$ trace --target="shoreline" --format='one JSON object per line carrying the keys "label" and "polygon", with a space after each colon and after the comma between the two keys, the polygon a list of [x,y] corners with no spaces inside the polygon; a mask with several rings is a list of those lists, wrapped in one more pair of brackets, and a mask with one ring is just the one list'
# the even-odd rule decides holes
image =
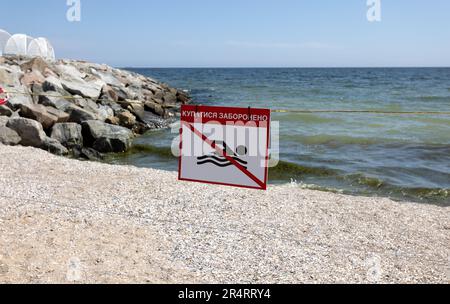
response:
{"label": "shoreline", "polygon": [[398,283],[448,283],[450,278],[449,252],[450,208],[425,204],[396,202],[389,199],[352,196],[303,189],[291,185],[271,186],[267,192],[181,182],[177,181],[176,174],[158,170],[75,160],[56,156],[35,148],[0,146],[0,179],[4,187],[0,200],[0,282],[7,283],[137,283]]}

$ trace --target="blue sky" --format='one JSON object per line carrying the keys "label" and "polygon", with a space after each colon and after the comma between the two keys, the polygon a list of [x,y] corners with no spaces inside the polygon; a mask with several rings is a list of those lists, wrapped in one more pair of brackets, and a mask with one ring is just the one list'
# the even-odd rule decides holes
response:
{"label": "blue sky", "polygon": [[67,0],[2,0],[2,16],[0,20],[0,27],[11,33],[26,33],[34,37],[47,36],[54,45],[58,57],[82,59],[119,66],[156,67],[322,67],[373,66],[450,66],[450,0],[382,0],[382,22],[368,23],[366,16],[367,9],[366,0],[163,0],[156,1],[150,0],[82,0],[82,22],[71,23],[66,20]]}

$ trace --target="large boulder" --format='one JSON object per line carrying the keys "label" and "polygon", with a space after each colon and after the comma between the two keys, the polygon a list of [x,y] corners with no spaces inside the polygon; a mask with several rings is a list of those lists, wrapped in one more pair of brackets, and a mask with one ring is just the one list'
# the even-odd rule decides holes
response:
{"label": "large boulder", "polygon": [[98,108],[97,113],[99,120],[104,121],[108,118],[114,116],[114,112],[112,108],[106,105],[99,105]]}
{"label": "large boulder", "polygon": [[109,85],[121,86],[122,84],[118,79],[114,77],[114,75],[109,72],[97,71],[99,70],[92,69],[91,71],[93,75],[97,76],[99,78],[104,82]]}
{"label": "large boulder", "polygon": [[69,153],[68,149],[61,144],[58,140],[52,138],[46,137],[44,140],[42,145],[41,148],[53,154],[61,156],[67,155]]}
{"label": "large boulder", "polygon": [[83,131],[83,135],[85,146],[92,147],[96,150],[102,153],[119,152],[123,152],[127,151],[130,147],[132,143],[133,133],[129,130],[123,127],[111,125],[98,121],[91,120],[93,121],[86,121],[82,123]]}
{"label": "large boulder", "polygon": [[42,147],[45,140],[47,136],[43,129],[42,125],[38,122],[30,119],[24,118],[10,118],[5,126],[17,132],[21,139],[20,144],[24,146]]}
{"label": "large boulder", "polygon": [[4,144],[5,145],[16,145],[20,143],[21,142],[21,138],[16,131],[4,126],[0,126],[0,143]]}
{"label": "large boulder", "polygon": [[102,89],[101,98],[107,100],[117,102],[118,100],[118,96],[117,94],[111,86],[107,85],[105,85]]}
{"label": "large boulder", "polygon": [[9,98],[7,104],[11,109],[16,110],[20,109],[21,104],[22,105],[31,105],[33,104],[33,100],[31,96],[31,92],[24,86],[20,85],[9,91],[13,91],[10,95],[9,93]]}
{"label": "large boulder", "polygon": [[173,105],[177,103],[177,97],[176,92],[169,92],[165,94],[163,98],[165,104],[168,105]]}
{"label": "large boulder", "polygon": [[0,116],[0,126],[6,126],[7,122],[9,121],[9,117],[5,116]]}
{"label": "large boulder", "polygon": [[99,119],[97,115],[79,107],[73,104],[70,104],[65,111],[69,114],[69,122],[80,123],[86,121]]}
{"label": "large boulder", "polygon": [[34,105],[21,105],[21,116],[27,118],[35,120],[41,123],[44,129],[49,129],[56,123],[63,122],[67,122],[69,118],[69,114],[54,108],[50,107],[45,107],[47,106],[32,104]]}
{"label": "large boulder", "polygon": [[38,84],[40,85],[44,83],[45,81],[45,79],[43,75],[38,71],[30,71],[26,73],[25,73],[20,80],[22,84],[29,87],[33,85],[34,84]]}
{"label": "large boulder", "polygon": [[65,147],[70,149],[76,147],[81,147],[83,144],[82,128],[81,125],[74,123],[58,123],[52,128],[51,138],[56,140],[61,143]]}
{"label": "large boulder", "polygon": [[124,88],[124,87],[112,85],[109,86],[114,90],[114,91],[116,95],[118,101],[124,101],[128,99],[130,97]]}
{"label": "large boulder", "polygon": [[66,111],[72,103],[63,98],[62,94],[61,94],[57,92],[51,92],[51,94],[40,95],[39,98],[38,103],[43,105],[46,106],[55,108],[62,111]]}
{"label": "large boulder", "polygon": [[164,117],[166,112],[162,105],[161,105],[154,101],[147,101],[145,104],[145,109],[159,116]]}
{"label": "large boulder", "polygon": [[20,78],[22,77],[23,73],[18,66],[0,66],[0,83],[1,83],[3,87],[16,87],[20,85]]}
{"label": "large boulder", "polygon": [[75,78],[68,80],[62,80],[61,83],[63,88],[67,91],[73,95],[78,95],[86,98],[93,99],[99,99],[102,89],[105,84],[102,80],[95,80],[87,82],[82,79]]}
{"label": "large boulder", "polygon": [[72,65],[68,62],[62,62],[56,66],[57,71],[62,79],[66,80],[83,79],[87,76],[87,74],[82,72],[79,68],[74,65]]}
{"label": "large boulder", "polygon": [[128,111],[125,110],[123,111],[117,115],[118,121],[119,119],[119,124],[122,126],[130,129],[131,128],[136,124],[136,117]]}
{"label": "large boulder", "polygon": [[40,57],[36,57],[20,65],[21,68],[23,72],[37,72],[42,75],[54,75],[52,68],[49,63],[42,58]]}
{"label": "large boulder", "polygon": [[185,104],[189,103],[191,99],[190,99],[189,95],[186,92],[180,91],[177,94],[177,101],[183,104]]}

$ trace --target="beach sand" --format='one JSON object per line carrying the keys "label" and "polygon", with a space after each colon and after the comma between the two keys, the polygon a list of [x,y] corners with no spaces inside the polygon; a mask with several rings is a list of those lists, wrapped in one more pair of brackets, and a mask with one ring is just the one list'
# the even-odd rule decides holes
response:
{"label": "beach sand", "polygon": [[155,170],[80,161],[55,156],[34,148],[0,146],[0,180],[2,187],[0,198],[0,283],[275,283],[449,283],[450,208],[424,204],[394,202],[384,198],[364,198],[302,189],[297,185],[273,186],[267,191],[261,191],[179,182],[175,173]]}

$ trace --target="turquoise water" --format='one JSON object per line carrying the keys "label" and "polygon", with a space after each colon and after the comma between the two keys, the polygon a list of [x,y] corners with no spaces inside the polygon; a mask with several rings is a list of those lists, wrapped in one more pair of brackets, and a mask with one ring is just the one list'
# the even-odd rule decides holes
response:
{"label": "turquoise water", "polygon": [[[280,136],[281,162],[279,166],[270,170],[270,183],[282,183],[294,180],[308,187],[352,194],[373,195],[450,205],[450,116],[429,115],[425,116],[374,115],[362,114],[309,114],[282,113],[273,115],[273,119],[280,122]],[[450,68],[322,69],[294,69],[131,69],[141,74],[155,78],[176,87],[189,91],[196,103],[207,105],[249,106],[276,109],[358,110],[404,111],[450,111]],[[134,149],[127,154],[111,156],[110,162],[177,171],[177,160],[170,154],[170,146],[176,135],[167,130],[150,133],[136,140]]]}

